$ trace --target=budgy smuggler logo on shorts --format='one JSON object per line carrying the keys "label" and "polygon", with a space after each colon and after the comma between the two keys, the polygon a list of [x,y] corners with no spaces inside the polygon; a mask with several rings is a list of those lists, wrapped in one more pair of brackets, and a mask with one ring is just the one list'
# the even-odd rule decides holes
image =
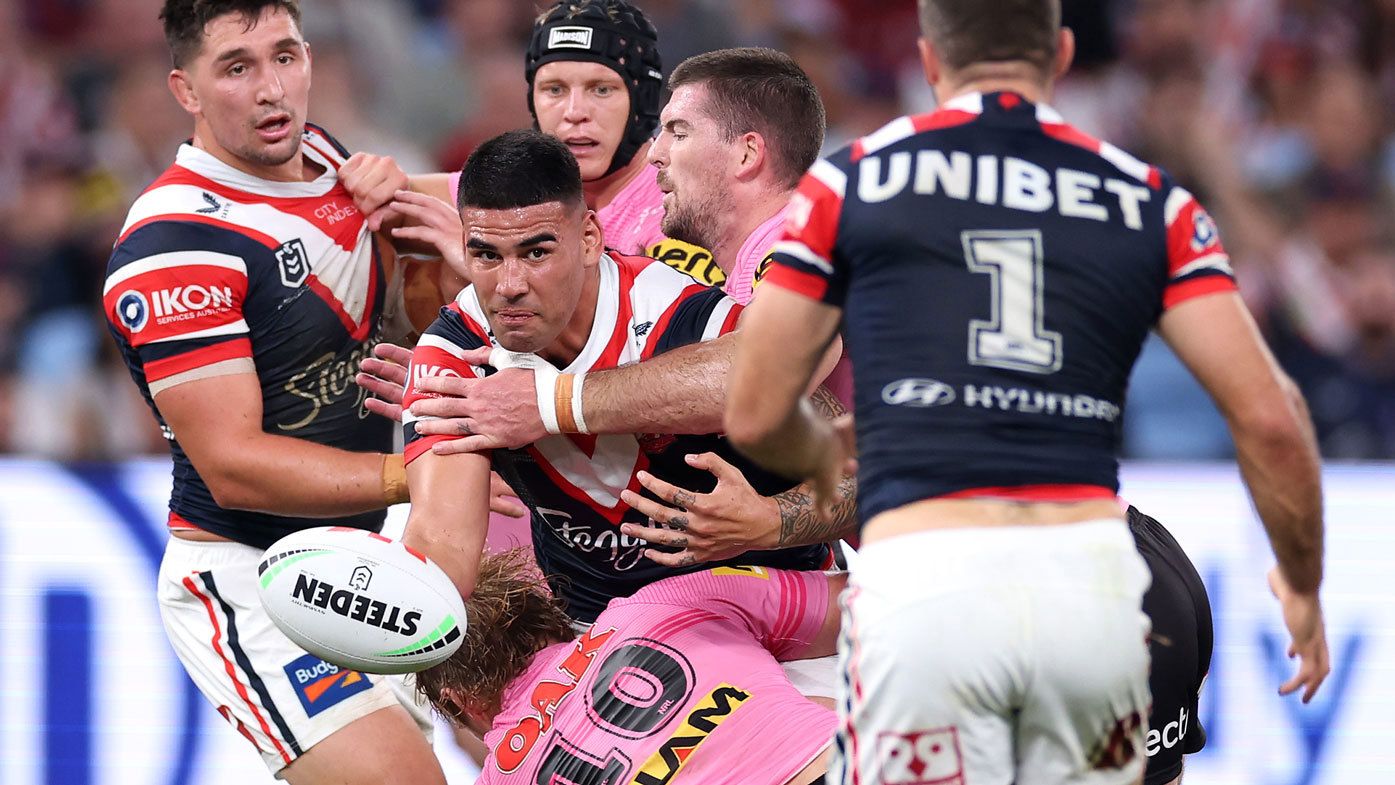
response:
{"label": "budgy smuggler logo on shorts", "polygon": [[347,698],[371,688],[371,683],[366,675],[327,662],[311,654],[305,654],[283,667],[287,676],[307,715],[313,717]]}

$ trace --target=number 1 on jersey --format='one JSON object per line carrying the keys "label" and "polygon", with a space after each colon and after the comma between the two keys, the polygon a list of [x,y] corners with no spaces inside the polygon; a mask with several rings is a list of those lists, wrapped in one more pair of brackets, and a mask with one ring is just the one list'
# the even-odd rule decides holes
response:
{"label": "number 1 on jersey", "polygon": [[1044,329],[1044,276],[1041,232],[1037,230],[994,230],[990,231],[965,231],[960,235],[970,272],[989,274],[991,282],[991,319],[971,319],[968,340],[968,361],[974,365],[1045,374],[1060,370],[1062,362],[1062,334]]}

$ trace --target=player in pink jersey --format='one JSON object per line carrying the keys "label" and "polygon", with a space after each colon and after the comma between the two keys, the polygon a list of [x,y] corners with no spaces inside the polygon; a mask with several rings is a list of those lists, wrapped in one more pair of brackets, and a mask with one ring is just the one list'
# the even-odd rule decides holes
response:
{"label": "player in pink jersey", "polygon": [[470,623],[461,649],[446,662],[418,674],[418,687],[442,713],[484,735],[489,751],[479,783],[626,782],[656,785],[674,780],[692,785],[801,785],[821,781],[835,724],[834,712],[803,697],[787,680],[778,661],[828,654],[835,644],[839,614],[836,599],[845,577],[753,567],[727,567],[664,579],[624,599],[613,600],[587,631],[577,637],[565,612],[519,554],[488,557],[482,564],[474,595],[466,602]]}

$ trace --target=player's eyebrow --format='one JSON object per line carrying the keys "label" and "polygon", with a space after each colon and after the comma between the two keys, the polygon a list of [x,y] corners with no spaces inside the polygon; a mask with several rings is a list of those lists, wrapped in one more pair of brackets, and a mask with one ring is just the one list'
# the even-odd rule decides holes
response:
{"label": "player's eyebrow", "polygon": [[[215,65],[234,60],[247,58],[251,56],[251,50],[246,47],[238,47],[220,54],[214,61]],[[298,39],[288,36],[276,42],[273,46],[274,51],[280,51],[298,48],[302,42]]]}
{"label": "player's eyebrow", "polygon": [[556,242],[557,238],[555,234],[550,232],[543,232],[526,238],[518,243],[518,247],[523,248],[550,242]]}
{"label": "player's eyebrow", "polygon": [[687,127],[690,125],[686,120],[679,118],[675,118],[664,123],[664,129],[670,132],[672,132],[680,126]]}

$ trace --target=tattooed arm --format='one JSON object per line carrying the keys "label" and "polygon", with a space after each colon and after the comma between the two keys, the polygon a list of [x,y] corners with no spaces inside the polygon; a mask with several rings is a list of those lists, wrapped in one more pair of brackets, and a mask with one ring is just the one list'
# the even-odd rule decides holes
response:
{"label": "tattooed arm", "polygon": [[[765,550],[819,544],[850,535],[856,531],[856,477],[844,475],[839,486],[839,499],[831,519],[824,519],[818,511],[811,482],[770,497],[760,496],[749,484],[740,470],[711,452],[686,457],[689,465],[711,472],[718,480],[711,493],[696,493],[673,485],[642,471],[638,476],[644,487],[668,503],[662,504],[627,490],[622,493],[622,501],[651,518],[652,526],[624,524],[621,533],[658,545],[681,548],[677,553],[646,549],[645,557],[662,564],[678,567],[731,558],[750,550]],[[811,404],[827,418],[843,416],[844,408],[831,393],[820,387],[811,398]]]}

